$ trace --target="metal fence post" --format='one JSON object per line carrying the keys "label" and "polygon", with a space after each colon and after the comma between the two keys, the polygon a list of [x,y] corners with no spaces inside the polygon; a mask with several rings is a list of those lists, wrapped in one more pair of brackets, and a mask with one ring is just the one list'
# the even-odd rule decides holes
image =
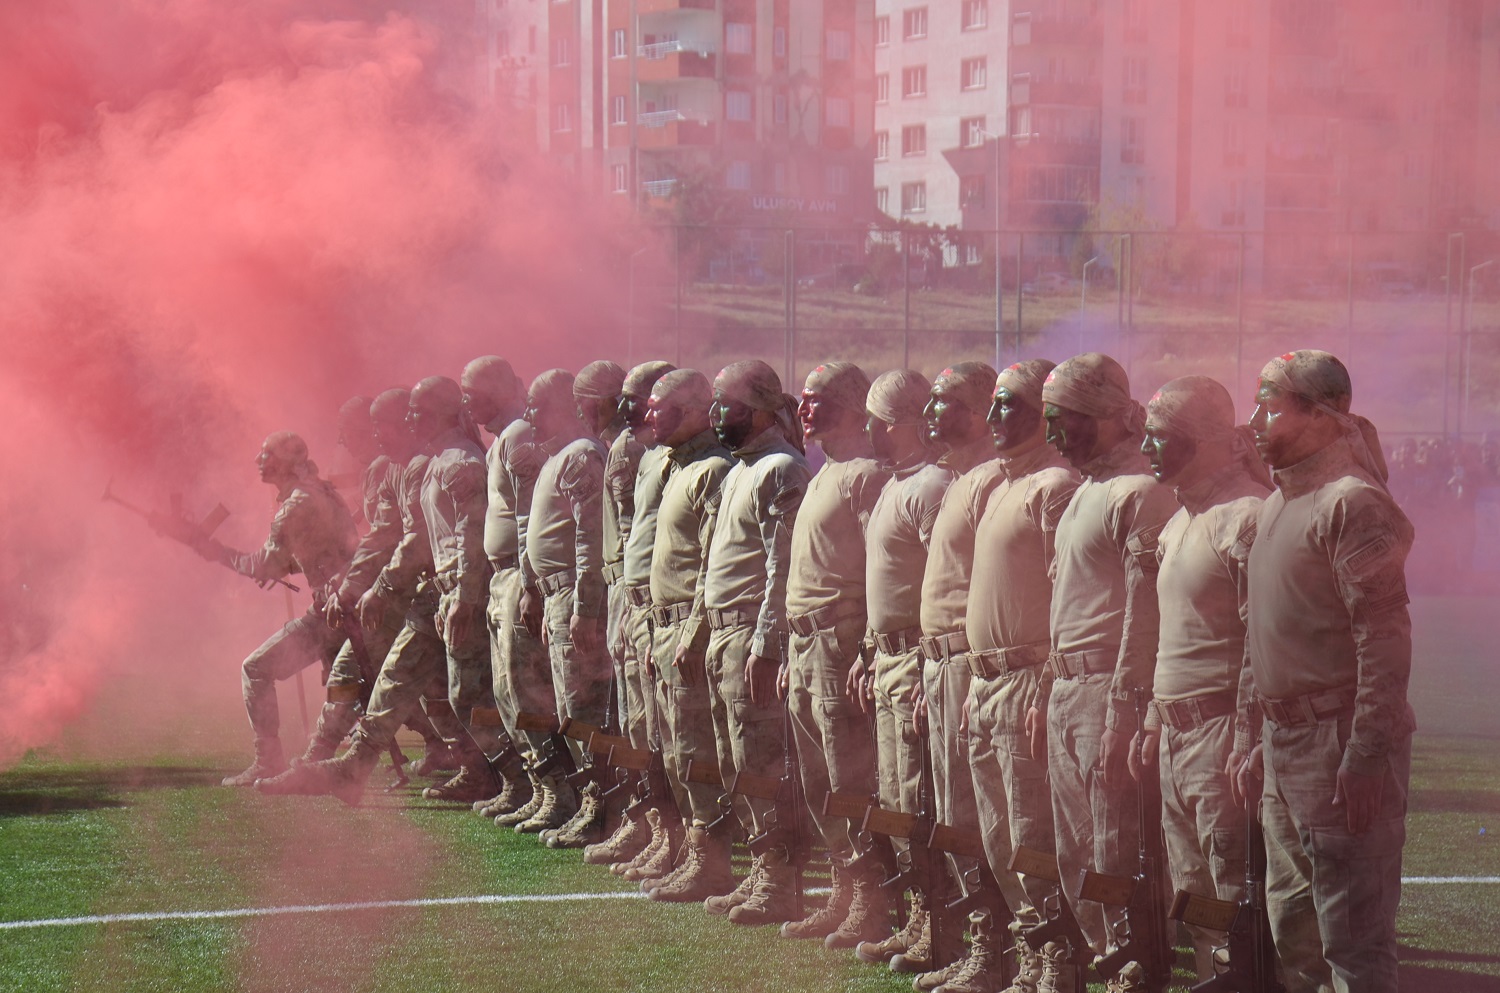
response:
{"label": "metal fence post", "polygon": [[795,254],[795,229],[787,229],[784,233],[784,250],[783,254],[784,284],[785,360],[785,377],[784,382],[789,384],[793,381],[795,373],[796,337],[796,277]]}
{"label": "metal fence post", "polygon": [[673,263],[674,285],[674,319],[675,355],[674,364],[681,368],[683,364],[682,318],[682,230],[680,225],[674,227],[674,256]]}
{"label": "metal fence post", "polygon": [[911,299],[911,279],[909,231],[902,231],[900,235],[903,265],[904,313],[902,341],[902,368],[910,368]]}

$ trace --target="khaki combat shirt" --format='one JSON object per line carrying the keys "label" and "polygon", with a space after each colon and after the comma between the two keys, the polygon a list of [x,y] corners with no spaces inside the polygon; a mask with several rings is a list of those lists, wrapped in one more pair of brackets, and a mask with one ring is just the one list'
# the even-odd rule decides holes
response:
{"label": "khaki combat shirt", "polygon": [[1237,693],[1248,662],[1246,632],[1248,553],[1255,539],[1257,518],[1268,488],[1235,462],[1189,488],[1176,490],[1180,507],[1162,530],[1159,541],[1157,588],[1161,622],[1153,695],[1157,700],[1174,701],[1223,692]]}
{"label": "khaki combat shirt", "polygon": [[[527,420],[516,418],[497,433],[486,454],[488,507],[485,519],[484,544],[486,554],[495,567],[514,565],[518,557],[517,501],[519,496],[512,467],[518,447],[534,445],[534,430]],[[530,474],[533,479],[538,463]]]}
{"label": "khaki combat shirt", "polygon": [[400,509],[400,486],[403,467],[382,453],[367,467],[362,476],[363,515],[370,528],[361,536],[338,592],[338,599],[345,604],[352,604],[371,588],[401,540],[403,532]]}
{"label": "khaki combat shirt", "polygon": [[1054,653],[1103,653],[1115,660],[1106,727],[1126,733],[1136,730],[1135,690],[1151,692],[1159,631],[1159,610],[1155,586],[1156,550],[1160,531],[1177,508],[1172,490],[1157,483],[1140,448],[1140,439],[1133,436],[1082,468],[1082,480],[1058,526],[1051,623]]}
{"label": "khaki combat shirt", "polygon": [[1044,653],[1050,648],[1050,617],[1057,527],[1080,482],[1077,474],[1051,444],[1039,443],[1032,449],[1000,460],[1001,479],[991,495],[976,528],[976,553],[968,598],[966,632],[972,651],[985,651],[1036,646]]}
{"label": "khaki combat shirt", "polygon": [[635,438],[633,433],[627,426],[609,443],[605,460],[604,483],[606,498],[603,502],[603,560],[606,577],[612,582],[619,578],[625,558],[625,550],[635,515],[636,485],[640,462],[646,450],[645,446]]}
{"label": "khaki combat shirt", "polygon": [[829,459],[810,480],[796,518],[791,547],[791,566],[788,574],[786,604],[788,615],[801,615],[836,604],[850,612],[863,611],[865,595],[866,551],[866,531],[872,511],[889,474],[874,458],[858,457],[839,461]]}
{"label": "khaki combat shirt", "polygon": [[975,554],[975,529],[990,495],[1003,476],[990,434],[986,432],[983,437],[959,449],[952,450],[939,460],[939,465],[959,475],[944,493],[934,526],[922,584],[920,622],[924,637],[936,637],[964,632],[967,603]]}
{"label": "khaki combat shirt", "polygon": [[895,634],[920,625],[921,589],[933,530],[943,495],[956,475],[952,468],[923,461],[892,471],[870,515],[867,531],[866,587],[869,630],[879,634]]}
{"label": "khaki combat shirt", "polygon": [[1406,697],[1411,658],[1411,634],[1404,566],[1414,536],[1411,524],[1381,483],[1355,462],[1347,441],[1341,439],[1302,462],[1272,474],[1277,488],[1264,501],[1259,516],[1257,537],[1249,555],[1249,638],[1255,690],[1263,699],[1282,700],[1322,691],[1356,687],[1352,729],[1343,760],[1344,767],[1367,776],[1380,773],[1392,742],[1415,728]]}
{"label": "khaki combat shirt", "polygon": [[714,432],[709,430],[668,451],[667,478],[660,503],[651,558],[650,586],[653,604],[660,607],[692,602],[692,612],[680,627],[679,643],[698,653],[705,652],[709,634],[705,617],[703,580],[723,482],[735,462]]}
{"label": "khaki combat shirt", "polygon": [[295,480],[281,488],[278,494],[279,506],[273,518],[268,536],[260,549],[246,554],[224,548],[222,560],[239,572],[263,583],[301,572],[313,589],[322,589],[348,564],[357,542],[354,521],[343,499],[329,481],[313,476],[304,480]]}
{"label": "khaki combat shirt", "polygon": [[603,617],[606,608],[602,573],[603,531],[603,490],[606,450],[603,442],[591,436],[571,437],[564,435],[540,445],[549,455],[535,481],[529,515],[517,521],[523,564],[531,583],[573,570],[575,600],[574,615],[582,617]]}
{"label": "khaki combat shirt", "polygon": [[627,587],[647,587],[651,581],[652,560],[662,498],[671,464],[669,450],[664,446],[659,445],[643,451],[633,484],[633,512],[625,543],[623,567],[623,581]]}
{"label": "khaki combat shirt", "polygon": [[435,439],[421,491],[421,508],[426,521],[435,582],[442,592],[456,591],[460,602],[480,604],[487,596],[490,567],[483,547],[487,501],[485,453],[478,442],[456,428]]}
{"label": "khaki combat shirt", "polygon": [[411,600],[423,578],[431,574],[431,548],[420,500],[421,490],[431,456],[424,452],[413,456],[402,470],[398,494],[402,526],[401,538],[373,587],[382,598],[401,603]]}
{"label": "khaki combat shirt", "polygon": [[717,610],[733,608],[755,612],[757,619],[750,652],[780,662],[784,656],[786,591],[792,530],[811,474],[805,456],[785,440],[779,424],[773,424],[734,453],[739,462],[730,469],[724,480],[704,580],[705,607]]}

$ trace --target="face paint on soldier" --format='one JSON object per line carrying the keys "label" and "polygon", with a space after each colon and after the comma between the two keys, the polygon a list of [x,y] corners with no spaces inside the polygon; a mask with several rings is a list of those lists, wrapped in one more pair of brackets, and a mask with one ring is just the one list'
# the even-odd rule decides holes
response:
{"label": "face paint on soldier", "polygon": [[843,422],[844,410],[821,393],[815,391],[803,390],[797,409],[799,421],[802,426],[804,439],[810,442],[820,441],[839,430]]}
{"label": "face paint on soldier", "polygon": [[940,382],[934,385],[924,415],[928,423],[930,439],[952,447],[957,447],[973,439],[976,434],[976,414],[963,404],[958,401],[946,384]]}
{"label": "face paint on soldier", "polygon": [[650,448],[656,445],[659,437],[650,425],[648,417],[649,405],[649,398],[629,393],[621,394],[618,406],[619,413],[637,441]]}
{"label": "face paint on soldier", "polygon": [[1330,417],[1317,409],[1311,402],[1296,394],[1285,391],[1273,384],[1262,381],[1255,397],[1256,405],[1249,422],[1255,437],[1255,446],[1263,462],[1273,470],[1295,465],[1325,447],[1339,434],[1339,428]]}
{"label": "face paint on soldier", "polygon": [[691,436],[685,429],[692,427],[687,423],[686,412],[674,403],[660,401],[654,396],[646,400],[644,417],[646,428],[659,444],[669,447],[674,447],[688,440]]}
{"label": "face paint on soldier", "polygon": [[722,444],[732,450],[740,448],[749,439],[754,420],[754,410],[748,405],[729,397],[717,388],[714,393],[714,400],[710,410],[711,423]]}
{"label": "face paint on soldier", "polygon": [[865,432],[870,443],[873,456],[882,462],[888,462],[896,455],[894,440],[892,436],[893,425],[872,414],[867,417]]}
{"label": "face paint on soldier", "polygon": [[500,415],[500,407],[493,397],[484,392],[465,384],[462,391],[462,401],[464,409],[476,425],[483,426],[487,425]]}
{"label": "face paint on soldier", "polygon": [[1096,419],[1087,415],[1051,404],[1045,404],[1043,413],[1046,421],[1046,440],[1076,467],[1082,468],[1096,456],[1099,439],[1099,425]]}
{"label": "face paint on soldier", "polygon": [[997,387],[987,419],[997,452],[1002,453],[1012,452],[1024,447],[1038,438],[1043,420],[1041,412],[1026,402],[1006,387]]}
{"label": "face paint on soldier", "polygon": [[1198,451],[1197,441],[1171,432],[1149,417],[1145,426],[1145,436],[1141,446],[1142,453],[1147,456],[1154,476],[1158,482],[1175,485],[1182,481],[1183,472],[1193,463]]}

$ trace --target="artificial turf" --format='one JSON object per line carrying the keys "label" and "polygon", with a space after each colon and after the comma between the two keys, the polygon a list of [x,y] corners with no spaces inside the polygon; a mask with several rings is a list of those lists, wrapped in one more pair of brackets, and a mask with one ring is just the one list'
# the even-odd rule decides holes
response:
{"label": "artificial turf", "polygon": [[[584,894],[633,890],[602,869],[582,865],[577,853],[549,850],[462,810],[376,789],[357,811],[328,798],[270,797],[214,785],[243,755],[165,756],[150,762],[89,761],[40,750],[0,775],[0,923],[115,913],[229,909],[500,894]],[[692,906],[672,906],[631,898],[543,903],[424,906],[202,920],[137,921],[0,930],[0,990],[61,991],[359,990],[364,991],[720,991],[905,990],[907,980],[810,943],[781,940],[772,929],[739,929]],[[1483,700],[1497,680],[1485,634],[1493,603],[1479,600],[1422,600],[1414,605],[1418,647],[1412,694],[1422,728],[1415,740],[1406,875],[1500,878],[1500,782],[1494,757],[1500,728]],[[1500,884],[1444,883],[1406,886],[1400,917],[1404,990],[1500,993]]]}

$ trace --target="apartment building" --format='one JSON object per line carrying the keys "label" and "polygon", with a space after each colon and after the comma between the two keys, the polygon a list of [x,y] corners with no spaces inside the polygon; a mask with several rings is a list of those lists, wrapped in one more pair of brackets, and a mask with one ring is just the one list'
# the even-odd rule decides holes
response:
{"label": "apartment building", "polygon": [[485,72],[494,100],[528,110],[538,145],[586,184],[646,209],[668,197],[687,178],[710,186],[737,224],[822,227],[855,226],[869,220],[872,208],[870,157],[873,153],[873,0],[483,0],[493,43]]}

